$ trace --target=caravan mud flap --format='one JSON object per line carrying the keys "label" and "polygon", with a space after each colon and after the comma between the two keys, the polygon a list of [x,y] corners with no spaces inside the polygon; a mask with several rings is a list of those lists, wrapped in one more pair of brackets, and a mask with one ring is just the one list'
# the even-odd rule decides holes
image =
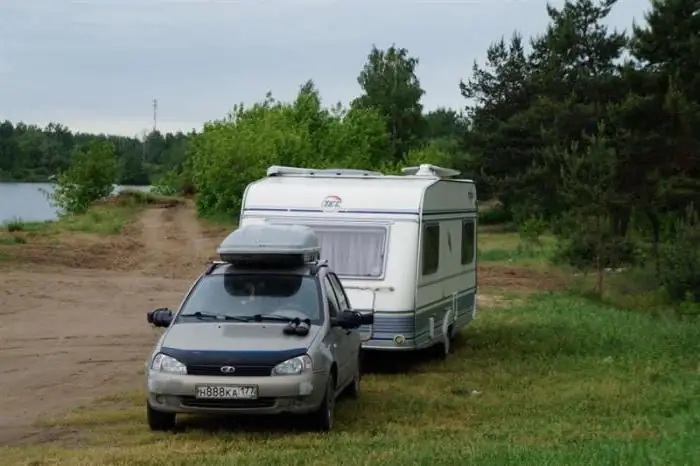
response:
{"label": "caravan mud flap", "polygon": [[442,338],[444,346],[444,350],[446,354],[450,352],[452,339],[453,326],[454,322],[453,318],[454,314],[453,309],[448,309],[445,314],[443,321],[442,330]]}

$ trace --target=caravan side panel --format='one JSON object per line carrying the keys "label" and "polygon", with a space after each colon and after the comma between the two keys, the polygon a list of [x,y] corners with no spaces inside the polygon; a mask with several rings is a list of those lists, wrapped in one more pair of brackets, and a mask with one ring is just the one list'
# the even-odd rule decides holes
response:
{"label": "caravan side panel", "polygon": [[416,344],[420,347],[429,346],[443,339],[448,331],[456,333],[473,319],[476,288],[476,192],[474,183],[442,180],[428,188],[424,198],[421,219],[421,237],[418,260],[419,264],[416,300]]}

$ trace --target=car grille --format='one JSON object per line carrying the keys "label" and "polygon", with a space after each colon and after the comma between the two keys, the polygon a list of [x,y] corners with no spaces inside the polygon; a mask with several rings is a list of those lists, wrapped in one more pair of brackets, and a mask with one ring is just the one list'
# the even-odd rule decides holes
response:
{"label": "car grille", "polygon": [[211,399],[198,399],[194,397],[185,396],[180,398],[183,406],[197,408],[237,409],[254,408],[262,408],[273,407],[275,403],[275,398],[260,398],[253,400],[235,400],[227,399],[223,400]]}
{"label": "car grille", "polygon": [[259,377],[270,376],[273,366],[235,366],[235,372],[231,373],[222,373],[221,370],[222,365],[191,365],[187,367],[187,373],[190,375],[215,376],[220,376],[224,377],[228,376],[245,377]]}

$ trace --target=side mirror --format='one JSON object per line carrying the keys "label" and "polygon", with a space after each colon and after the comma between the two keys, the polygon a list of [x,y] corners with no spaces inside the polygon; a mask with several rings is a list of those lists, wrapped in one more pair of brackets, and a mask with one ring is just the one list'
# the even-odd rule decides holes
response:
{"label": "side mirror", "polygon": [[373,325],[374,319],[374,314],[375,313],[371,312],[366,313],[358,312],[360,316],[360,325]]}
{"label": "side mirror", "polygon": [[167,308],[158,308],[154,310],[147,313],[147,322],[157,327],[168,327],[171,323],[173,318],[173,314],[171,310]]}
{"label": "side mirror", "polygon": [[345,329],[352,329],[357,328],[363,325],[371,325],[373,322],[373,314],[362,314],[361,312],[350,310],[344,310],[338,317],[335,321],[335,325],[339,326]]}

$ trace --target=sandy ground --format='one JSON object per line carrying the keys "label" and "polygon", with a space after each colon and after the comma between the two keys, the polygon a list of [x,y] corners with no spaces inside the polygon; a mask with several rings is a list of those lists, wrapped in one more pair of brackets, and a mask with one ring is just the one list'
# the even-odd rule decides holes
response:
{"label": "sandy ground", "polygon": [[137,387],[142,383],[141,371],[150,348],[157,338],[158,330],[148,327],[144,314],[153,308],[163,306],[176,307],[190,283],[201,270],[221,237],[202,233],[190,207],[150,209],[144,212],[139,223],[118,238],[70,237],[56,244],[39,242],[18,246],[21,266],[0,268],[0,444],[14,443],[41,435],[41,430],[31,427],[41,415],[55,414],[110,392]]}
{"label": "sandy ground", "polygon": [[[143,384],[142,370],[150,349],[160,332],[146,324],[145,312],[163,306],[176,307],[193,279],[202,271],[204,262],[211,258],[223,232],[201,230],[191,206],[146,209],[137,223],[120,236],[99,238],[89,235],[72,235],[57,241],[31,241],[27,244],[11,246],[18,265],[0,267],[0,445],[48,440],[51,435],[35,425],[40,416],[56,414],[116,391],[137,388]],[[480,268],[480,286],[503,286],[505,280],[519,289],[530,288],[541,289],[546,286],[547,277],[535,276],[521,269]],[[489,306],[489,296],[484,294],[480,303]]]}

